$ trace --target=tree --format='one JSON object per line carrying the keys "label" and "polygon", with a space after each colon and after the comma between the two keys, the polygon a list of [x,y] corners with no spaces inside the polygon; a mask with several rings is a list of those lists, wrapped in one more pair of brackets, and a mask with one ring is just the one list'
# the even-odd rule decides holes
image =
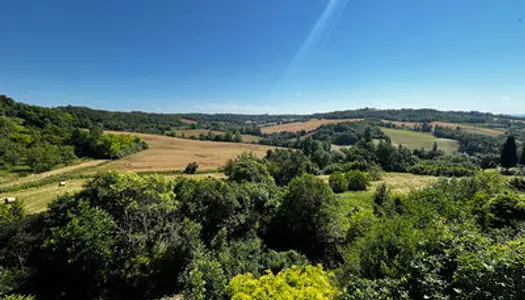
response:
{"label": "tree", "polygon": [[509,169],[516,166],[516,165],[518,161],[517,153],[517,149],[514,136],[509,136],[503,146],[503,148],[501,154],[501,163],[502,167],[508,170]]}
{"label": "tree", "polygon": [[337,172],[332,173],[329,178],[329,183],[332,189],[335,193],[340,193],[344,192],[348,190],[348,181],[345,175],[345,174],[340,171],[335,171]]}
{"label": "tree", "polygon": [[241,183],[244,182],[271,182],[272,180],[266,166],[252,153],[243,153],[236,158],[237,159],[229,160],[226,165],[224,172],[226,176],[228,176],[229,180]]}
{"label": "tree", "polygon": [[265,275],[258,279],[250,273],[239,275],[233,278],[228,286],[228,290],[233,300],[252,299],[256,300],[279,299],[311,299],[326,300],[333,299],[336,294],[336,289],[332,284],[333,273],[324,271],[321,265],[316,266],[294,267],[282,271],[275,275],[269,271]]}
{"label": "tree", "polygon": [[433,143],[432,152],[434,152],[434,153],[438,151],[438,146],[437,142],[435,142]]}
{"label": "tree", "polygon": [[521,156],[519,163],[520,165],[525,166],[525,143],[524,143],[522,151]]}
{"label": "tree", "polygon": [[196,162],[190,162],[186,167],[184,171],[182,172],[185,174],[196,174],[198,167],[198,163]]}
{"label": "tree", "polygon": [[357,170],[353,170],[346,173],[345,176],[348,183],[348,190],[353,191],[358,191],[367,190],[369,183],[370,185],[370,180],[367,174],[361,171]]}

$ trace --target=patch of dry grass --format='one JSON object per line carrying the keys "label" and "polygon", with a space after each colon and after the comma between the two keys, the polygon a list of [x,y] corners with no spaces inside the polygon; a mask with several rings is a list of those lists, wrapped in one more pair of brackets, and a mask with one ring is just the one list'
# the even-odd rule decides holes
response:
{"label": "patch of dry grass", "polygon": [[285,131],[294,132],[304,130],[308,132],[318,129],[321,126],[327,124],[334,124],[348,122],[358,122],[363,120],[361,119],[341,119],[335,120],[317,119],[315,120],[311,120],[304,122],[296,122],[265,127],[261,128],[261,131],[266,134],[268,134]]}
{"label": "patch of dry grass", "polygon": [[139,136],[149,144],[149,149],[120,159],[90,170],[94,173],[98,171],[110,170],[143,172],[148,171],[158,171],[183,170],[189,162],[196,161],[199,165],[199,170],[212,170],[222,166],[227,160],[235,157],[244,152],[252,152],[258,156],[263,158],[267,151],[276,147],[251,144],[218,142],[190,140],[158,135],[120,132],[109,132],[116,134],[129,134]]}

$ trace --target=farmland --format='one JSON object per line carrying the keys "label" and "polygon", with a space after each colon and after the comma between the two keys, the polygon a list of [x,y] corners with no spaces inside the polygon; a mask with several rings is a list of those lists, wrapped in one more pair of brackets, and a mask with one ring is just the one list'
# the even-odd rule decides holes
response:
{"label": "farmland", "polygon": [[[495,129],[482,127],[478,126],[474,126],[470,124],[464,124],[444,122],[438,121],[428,123],[433,126],[438,125],[444,127],[452,128],[454,129],[459,127],[461,131],[471,133],[488,135],[493,136],[501,135],[505,133],[505,131],[501,129]],[[410,122],[392,121],[386,120],[382,120],[383,122],[388,123],[392,123],[398,126],[402,127],[406,127],[413,128],[415,124],[420,124],[422,123]]]}
{"label": "farmland", "polygon": [[438,146],[438,148],[442,150],[446,153],[451,153],[455,152],[458,148],[458,142],[454,140],[448,139],[437,138],[432,135],[428,133],[417,132],[406,130],[397,129],[381,128],[384,133],[391,138],[393,145],[402,145],[412,149],[420,148],[431,149],[435,141]]}
{"label": "farmland", "polygon": [[304,122],[296,122],[277,125],[266,127],[261,128],[262,132],[266,134],[269,134],[284,131],[295,132],[303,130],[307,132],[312,131],[317,129],[321,126],[327,124],[334,124],[348,122],[357,122],[362,120],[360,119],[342,119],[332,120],[320,119],[318,120],[311,120]]}
{"label": "farmland", "polygon": [[229,159],[234,157],[243,152],[252,152],[260,157],[264,156],[269,149],[276,148],[267,146],[251,144],[219,142],[202,141],[190,140],[150,134],[143,134],[120,132],[111,132],[115,134],[127,134],[138,135],[149,144],[149,149],[112,162],[91,170],[93,172],[109,170],[127,171],[142,172],[147,171],[152,172],[156,171],[183,170],[189,162],[196,161],[199,165],[199,169],[204,170],[211,170],[216,169],[221,166]]}

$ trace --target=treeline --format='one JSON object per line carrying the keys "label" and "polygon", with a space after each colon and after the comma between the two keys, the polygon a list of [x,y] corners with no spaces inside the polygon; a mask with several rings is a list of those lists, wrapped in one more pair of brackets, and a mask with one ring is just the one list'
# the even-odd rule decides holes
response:
{"label": "treeline", "polygon": [[86,128],[90,128],[95,125],[102,124],[105,130],[109,130],[137,132],[163,134],[165,132],[170,130],[174,127],[184,125],[181,120],[180,116],[171,114],[162,114],[138,112],[116,112],[92,109],[85,107],[66,106],[56,108],[55,110],[68,113],[74,118],[76,127]]}
{"label": "treeline", "polygon": [[235,142],[243,142],[242,134],[238,131],[234,132],[229,131],[227,132],[212,132],[211,130],[206,133],[201,133],[198,135],[191,135],[187,136],[183,134],[179,135],[175,129],[166,133],[166,135],[173,137],[179,137],[193,139],[195,140],[208,141]]}
{"label": "treeline", "polygon": [[4,96],[0,96],[0,169],[37,173],[51,170],[56,167],[69,165],[79,158],[85,157],[99,159],[115,159],[146,149],[148,145],[137,137],[104,134],[101,126],[93,126],[90,131],[77,129],[74,117],[68,114],[50,109],[22,104]]}
{"label": "treeline", "polygon": [[[228,179],[168,179],[157,176],[111,173],[99,174],[79,193],[58,198],[43,215],[26,216],[21,204],[0,207],[0,295],[16,294],[33,295],[40,299],[154,299],[182,294],[185,299],[275,299],[285,295],[295,298],[312,299],[522,299],[525,295],[525,245],[525,198],[523,180],[508,181],[497,173],[485,172],[459,180],[441,180],[431,186],[402,195],[391,192],[387,185],[380,185],[370,197],[358,197],[344,193],[345,189],[367,189],[367,174],[358,171],[332,174],[330,184],[303,171],[290,178],[283,175],[298,164],[305,170],[309,168],[299,156],[306,155],[301,151],[276,150],[263,160],[247,153],[231,161],[224,167]],[[337,196],[332,190],[340,187],[344,189]]]}
{"label": "treeline", "polygon": [[334,124],[328,124],[320,126],[318,129],[312,132],[301,131],[295,132],[288,132],[286,131],[269,134],[264,134],[259,143],[267,145],[295,148],[301,148],[302,140],[309,138],[331,145],[349,146],[358,144],[360,140],[386,139],[387,137],[376,124],[375,122],[369,121],[363,121],[359,122],[349,122]]}

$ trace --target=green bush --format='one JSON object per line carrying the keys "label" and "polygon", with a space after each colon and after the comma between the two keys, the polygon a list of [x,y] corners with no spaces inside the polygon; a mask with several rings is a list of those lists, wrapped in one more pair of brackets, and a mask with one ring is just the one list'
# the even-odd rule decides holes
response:
{"label": "green bush", "polygon": [[342,193],[348,190],[348,182],[347,178],[344,173],[340,172],[341,171],[337,171],[333,173],[332,173],[329,178],[329,183],[334,193]]}
{"label": "green bush", "polygon": [[196,174],[198,167],[199,167],[197,162],[190,162],[186,167],[184,171],[182,172],[185,174]]}
{"label": "green bush", "polygon": [[348,184],[348,190],[351,191],[360,191],[367,190],[368,187],[370,183],[370,179],[368,175],[362,171],[354,170],[346,173],[345,174]]}
{"label": "green bush", "polygon": [[281,299],[285,300],[302,299],[313,299],[324,300],[335,299],[337,290],[332,284],[333,273],[324,271],[321,265],[316,266],[294,267],[282,271],[275,275],[269,271],[263,276],[257,279],[251,274],[238,275],[231,280],[228,286],[228,290],[232,300],[243,300],[247,299],[260,300]]}

